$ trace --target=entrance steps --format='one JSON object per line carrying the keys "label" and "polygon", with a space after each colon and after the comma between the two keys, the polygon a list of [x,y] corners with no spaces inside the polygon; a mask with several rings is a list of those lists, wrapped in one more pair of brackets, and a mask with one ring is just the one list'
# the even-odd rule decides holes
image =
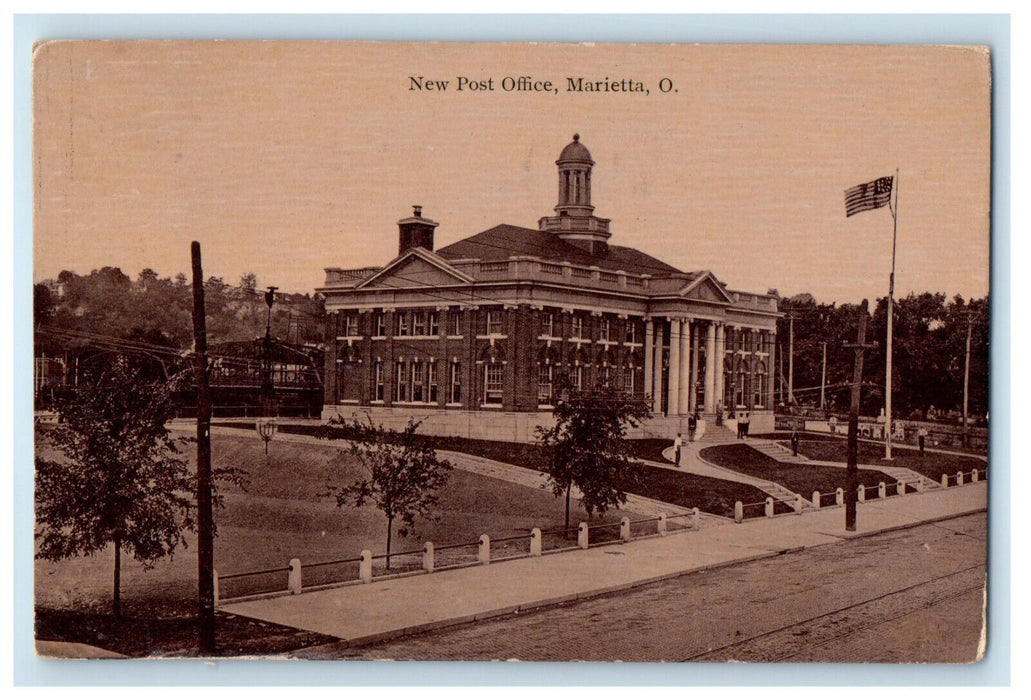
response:
{"label": "entrance steps", "polygon": [[749,439],[747,442],[749,446],[767,456],[780,462],[795,464],[802,464],[809,463],[809,459],[800,454],[795,456],[790,448],[776,441],[770,440],[761,440]]}

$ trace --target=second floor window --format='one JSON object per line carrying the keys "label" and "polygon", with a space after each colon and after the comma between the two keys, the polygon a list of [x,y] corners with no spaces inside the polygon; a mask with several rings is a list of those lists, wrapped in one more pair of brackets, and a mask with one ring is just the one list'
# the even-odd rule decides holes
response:
{"label": "second floor window", "polygon": [[396,336],[405,336],[409,335],[408,314],[403,312],[397,312],[396,316],[395,333]]}
{"label": "second floor window", "polygon": [[583,338],[583,331],[584,325],[582,316],[574,314],[572,317],[572,321],[571,338]]}
{"label": "second floor window", "polygon": [[417,311],[412,313],[412,335],[417,336],[424,336],[426,333],[426,312],[421,311]]}
{"label": "second floor window", "polygon": [[636,331],[636,325],[633,319],[628,318],[626,324],[626,343],[636,343],[637,334]]}
{"label": "second floor window", "polygon": [[610,329],[611,323],[609,318],[603,318],[600,323],[600,339],[604,341],[610,341]]}
{"label": "second floor window", "polygon": [[439,335],[440,331],[438,319],[438,312],[434,311],[427,312],[427,334],[431,336],[435,336]]}
{"label": "second floor window", "polygon": [[461,335],[461,312],[459,308],[454,308],[448,311],[448,323],[449,325],[448,334],[454,336]]}
{"label": "second floor window", "polygon": [[551,312],[543,312],[542,317],[542,335],[549,337],[554,337],[554,314]]}
{"label": "second floor window", "polygon": [[487,311],[486,318],[486,331],[487,335],[500,335],[502,332],[502,312],[495,310],[493,311]]}
{"label": "second floor window", "polygon": [[382,312],[378,312],[375,314],[374,327],[375,335],[381,337],[386,336],[386,315]]}
{"label": "second floor window", "polygon": [[343,335],[348,336],[358,336],[358,314],[345,314],[343,321]]}

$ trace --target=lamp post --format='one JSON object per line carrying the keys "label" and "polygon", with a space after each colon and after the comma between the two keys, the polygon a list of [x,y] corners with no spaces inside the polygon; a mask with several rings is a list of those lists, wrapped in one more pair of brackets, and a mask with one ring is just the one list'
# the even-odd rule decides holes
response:
{"label": "lamp post", "polygon": [[266,456],[268,452],[268,444],[276,432],[276,407],[272,369],[272,352],[273,346],[271,334],[271,312],[277,287],[270,286],[263,297],[268,308],[267,315],[266,332],[261,342],[262,366],[261,391],[262,409],[261,417],[256,421],[255,429],[264,442]]}

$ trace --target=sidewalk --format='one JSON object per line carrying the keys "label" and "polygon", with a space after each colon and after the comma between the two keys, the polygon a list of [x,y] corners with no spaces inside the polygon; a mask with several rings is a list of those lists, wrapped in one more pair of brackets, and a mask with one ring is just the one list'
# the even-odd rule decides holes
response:
{"label": "sidewalk", "polygon": [[220,606],[226,612],[334,636],[345,646],[370,643],[456,624],[619,591],[701,570],[775,556],[790,551],[986,510],[987,482],[863,503],[858,505],[857,532],[844,531],[844,508],[836,507],[691,531],[684,531],[625,543],[419,575]]}

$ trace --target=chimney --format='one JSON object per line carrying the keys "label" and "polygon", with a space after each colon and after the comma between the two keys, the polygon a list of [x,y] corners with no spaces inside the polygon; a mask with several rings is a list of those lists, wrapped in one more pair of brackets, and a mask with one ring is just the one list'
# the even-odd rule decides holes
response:
{"label": "chimney", "polygon": [[398,221],[399,231],[399,249],[398,254],[400,255],[410,248],[419,247],[432,251],[434,244],[434,231],[439,223],[422,217],[422,205],[413,205],[413,216]]}

